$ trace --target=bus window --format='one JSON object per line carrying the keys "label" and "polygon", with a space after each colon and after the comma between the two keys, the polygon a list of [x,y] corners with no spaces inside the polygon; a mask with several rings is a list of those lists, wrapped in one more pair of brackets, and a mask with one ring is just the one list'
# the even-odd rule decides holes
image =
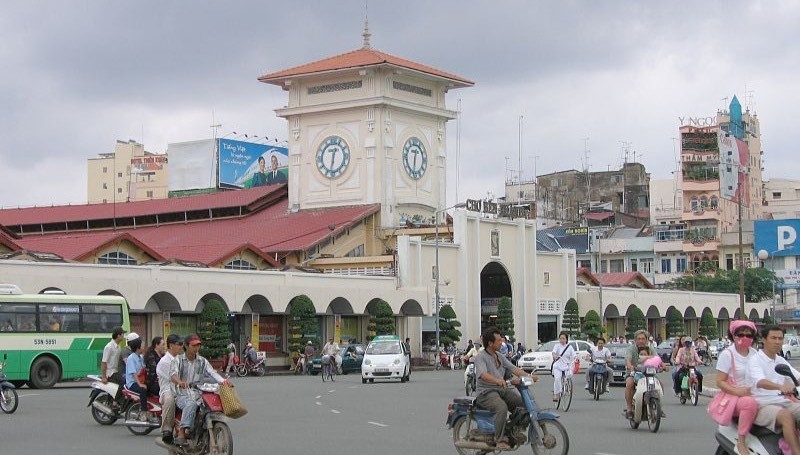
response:
{"label": "bus window", "polygon": [[30,332],[35,331],[35,306],[31,304],[0,304],[0,331],[15,331]]}

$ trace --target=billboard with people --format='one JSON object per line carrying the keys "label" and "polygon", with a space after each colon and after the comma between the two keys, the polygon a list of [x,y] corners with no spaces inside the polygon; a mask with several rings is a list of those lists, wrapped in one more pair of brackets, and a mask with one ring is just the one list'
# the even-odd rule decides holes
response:
{"label": "billboard with people", "polygon": [[219,155],[219,185],[238,188],[249,188],[277,184],[283,184],[288,183],[288,148],[226,139],[219,139],[218,147]]}

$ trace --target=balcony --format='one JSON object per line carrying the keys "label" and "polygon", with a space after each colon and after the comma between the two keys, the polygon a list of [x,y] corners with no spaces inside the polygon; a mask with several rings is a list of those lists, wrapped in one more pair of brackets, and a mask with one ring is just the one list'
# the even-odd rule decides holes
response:
{"label": "balcony", "polygon": [[319,258],[309,262],[308,266],[319,270],[326,274],[374,276],[396,276],[396,268],[394,262],[394,257],[390,255],[384,255],[380,256],[352,257]]}
{"label": "balcony", "polygon": [[721,210],[717,208],[702,207],[694,210],[684,210],[683,213],[682,220],[686,221],[705,220],[711,220],[709,219],[717,220],[721,220]]}
{"label": "balcony", "polygon": [[691,191],[698,191],[702,192],[719,191],[720,188],[720,184],[719,180],[694,180],[684,179],[682,185],[683,190],[684,194]]}
{"label": "balcony", "polygon": [[654,242],[653,248],[654,252],[658,253],[663,252],[678,252],[683,251],[684,240],[669,240],[665,241],[658,241]]}

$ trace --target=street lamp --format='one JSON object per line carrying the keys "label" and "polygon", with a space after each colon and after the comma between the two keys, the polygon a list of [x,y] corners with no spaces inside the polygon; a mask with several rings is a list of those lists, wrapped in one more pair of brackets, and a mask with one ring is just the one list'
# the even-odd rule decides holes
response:
{"label": "street lamp", "polygon": [[774,267],[774,254],[781,251],[788,250],[793,248],[793,246],[788,246],[788,247],[770,252],[767,252],[767,250],[762,249],[758,251],[757,256],[761,261],[765,261],[768,257],[770,259],[770,263],[772,275],[772,315],[773,323],[777,322],[775,311],[776,300],[775,291],[775,283],[776,279]]}
{"label": "street lamp", "polygon": [[435,342],[436,342],[435,359],[437,359],[440,351],[440,332],[439,315],[440,299],[439,280],[440,276],[439,269],[439,225],[438,220],[439,214],[448,210],[458,208],[462,208],[466,206],[466,203],[458,203],[454,205],[437,211],[436,210],[434,216],[435,220],[435,271],[434,275],[435,283]]}

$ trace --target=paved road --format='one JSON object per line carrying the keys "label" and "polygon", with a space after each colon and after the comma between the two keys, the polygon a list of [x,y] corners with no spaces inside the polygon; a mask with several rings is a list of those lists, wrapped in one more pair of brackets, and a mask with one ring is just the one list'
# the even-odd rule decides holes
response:
{"label": "paved road", "polygon": [[[322,382],[319,377],[272,376],[263,378],[235,378],[240,395],[247,400],[250,410],[248,415],[231,423],[237,454],[335,454],[358,453],[407,454],[455,454],[450,435],[444,424],[450,397],[463,394],[462,371],[415,371],[409,384],[379,383],[362,385],[358,375],[339,376],[334,384]],[[122,426],[101,427],[95,423],[86,407],[89,390],[84,383],[70,383],[51,390],[21,389],[20,409],[13,415],[0,415],[1,453],[119,454],[165,453],[152,443],[154,436],[139,437],[131,434]],[[705,396],[697,407],[682,406],[669,394],[664,408],[668,416],[658,434],[649,433],[645,427],[633,431],[621,416],[623,389],[618,387],[595,403],[583,391],[583,376],[579,375],[573,407],[561,417],[571,439],[571,454],[657,455],[714,453],[715,445],[713,439],[714,424],[705,416]],[[552,378],[545,375],[535,387],[535,398],[545,407],[549,406]],[[529,448],[517,453],[531,453]]]}

